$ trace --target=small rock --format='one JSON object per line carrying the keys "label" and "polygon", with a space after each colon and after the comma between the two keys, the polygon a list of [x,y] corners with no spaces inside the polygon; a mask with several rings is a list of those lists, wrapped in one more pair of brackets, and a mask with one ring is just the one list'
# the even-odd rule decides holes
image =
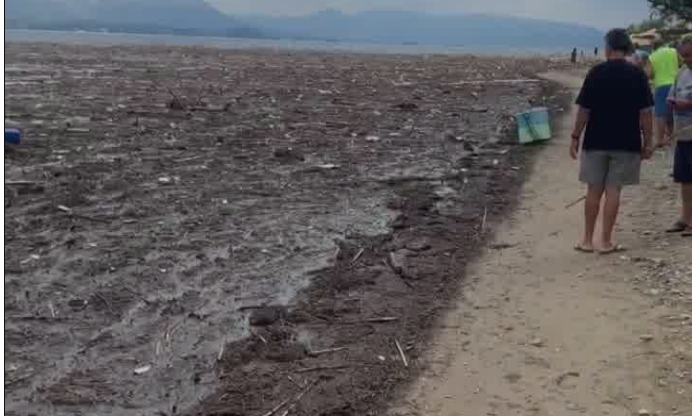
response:
{"label": "small rock", "polygon": [[649,416],[652,414],[646,409],[641,409],[638,413],[639,416]]}

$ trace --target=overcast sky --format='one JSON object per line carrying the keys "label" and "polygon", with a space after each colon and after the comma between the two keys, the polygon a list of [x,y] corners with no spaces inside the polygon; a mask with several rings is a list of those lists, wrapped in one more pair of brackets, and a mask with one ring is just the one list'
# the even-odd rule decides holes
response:
{"label": "overcast sky", "polygon": [[329,8],[350,12],[377,9],[389,9],[415,11],[425,11],[431,13],[467,13],[472,12],[495,13],[579,23],[602,28],[625,26],[634,21],[642,20],[648,16],[647,0],[206,0],[220,9],[231,14],[265,13],[279,15],[287,15],[304,14]]}

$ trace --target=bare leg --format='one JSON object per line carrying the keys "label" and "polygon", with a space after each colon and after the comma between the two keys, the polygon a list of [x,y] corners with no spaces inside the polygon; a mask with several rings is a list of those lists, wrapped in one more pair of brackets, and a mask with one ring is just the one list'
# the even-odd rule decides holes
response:
{"label": "bare leg", "polygon": [[618,187],[608,187],[605,191],[605,200],[603,216],[603,225],[601,246],[601,250],[607,251],[613,249],[615,245],[612,238],[613,232],[619,211],[621,191]]}
{"label": "bare leg", "polygon": [[655,132],[656,146],[659,147],[666,146],[670,144],[668,137],[666,137],[667,125],[668,122],[666,118],[656,117],[654,122],[655,126]]}
{"label": "bare leg", "polygon": [[690,226],[692,225],[692,183],[682,183],[681,186],[682,211],[682,216],[681,220]]}
{"label": "bare leg", "polygon": [[584,236],[581,244],[581,248],[589,250],[593,250],[594,248],[593,242],[596,223],[600,209],[600,204],[604,190],[603,186],[599,185],[593,185],[589,184],[587,190],[587,194],[584,207],[585,223]]}

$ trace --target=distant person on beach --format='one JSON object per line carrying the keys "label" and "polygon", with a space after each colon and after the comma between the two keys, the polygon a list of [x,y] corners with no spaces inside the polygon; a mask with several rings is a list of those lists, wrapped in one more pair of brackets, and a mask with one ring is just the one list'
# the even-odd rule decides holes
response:
{"label": "distant person on beach", "polygon": [[577,60],[577,48],[575,48],[572,50],[571,57],[571,62],[572,64],[576,64]]}
{"label": "distant person on beach", "polygon": [[594,52],[594,57],[598,58],[596,57],[598,57],[599,49],[598,47],[595,47]]}
{"label": "distant person on beach", "polygon": [[591,69],[586,78],[577,99],[578,111],[572,136],[570,155],[575,161],[580,154],[580,181],[588,185],[584,211],[585,223],[583,239],[574,249],[589,253],[596,251],[594,240],[595,225],[600,211],[601,201],[605,198],[603,209],[603,228],[597,251],[602,254],[609,254],[623,250],[613,239],[613,232],[620,206],[621,191],[625,186],[639,184],[641,160],[650,158],[654,150],[652,138],[652,114],[653,98],[645,71],[625,61],[626,56],[634,51],[631,41],[625,29],[612,29],[605,37],[607,60]]}
{"label": "distant person on beach", "polygon": [[666,46],[659,42],[655,46],[655,50],[649,57],[646,68],[649,78],[653,81],[655,102],[656,127],[655,129],[657,146],[667,146],[670,141],[666,134],[669,129],[666,125],[669,118],[669,111],[667,100],[670,90],[677,77],[679,68],[678,54],[677,50],[669,46]]}
{"label": "distant person on beach", "polygon": [[687,37],[680,43],[679,52],[685,65],[678,74],[677,79],[670,91],[668,98],[670,113],[668,126],[673,126],[673,132],[666,137],[674,137],[677,142],[675,152],[673,175],[675,182],[680,183],[682,207],[680,218],[668,232],[682,232],[684,236],[688,237],[692,236],[692,37]]}

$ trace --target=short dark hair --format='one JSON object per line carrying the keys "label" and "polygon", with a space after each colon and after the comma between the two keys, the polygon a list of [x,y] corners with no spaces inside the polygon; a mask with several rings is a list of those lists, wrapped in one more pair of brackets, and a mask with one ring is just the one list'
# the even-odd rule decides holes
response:
{"label": "short dark hair", "polygon": [[611,50],[621,52],[628,54],[633,52],[634,48],[631,40],[626,30],[624,29],[617,28],[611,30],[606,34],[605,39],[606,46]]}

